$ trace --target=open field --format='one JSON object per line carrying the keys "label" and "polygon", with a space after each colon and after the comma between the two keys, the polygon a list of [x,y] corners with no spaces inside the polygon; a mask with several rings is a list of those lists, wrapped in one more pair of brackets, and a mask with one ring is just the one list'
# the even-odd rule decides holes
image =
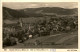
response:
{"label": "open field", "polygon": [[[38,37],[39,38],[30,39],[24,42],[25,43],[20,43],[14,46],[4,47],[7,48],[65,48],[63,49],[68,48],[78,48],[78,37],[77,32],[72,32],[74,33],[65,33],[52,35],[48,36]],[[36,40],[38,40],[42,43],[38,45],[34,45],[35,41]]]}

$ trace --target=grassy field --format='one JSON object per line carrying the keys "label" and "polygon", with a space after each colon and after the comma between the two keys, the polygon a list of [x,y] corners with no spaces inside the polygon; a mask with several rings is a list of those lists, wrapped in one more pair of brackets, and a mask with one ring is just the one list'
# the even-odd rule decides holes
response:
{"label": "grassy field", "polygon": [[[54,48],[58,49],[59,47],[59,49],[64,48],[62,49],[69,48],[78,48],[78,35],[77,31],[75,32],[73,32],[69,33],[71,32],[67,33],[63,33],[52,35],[48,36],[50,35],[47,36],[39,37],[32,39],[30,39],[24,42],[25,43],[20,43],[14,46],[4,47],[7,48]],[[35,40],[39,40],[41,44],[37,45],[34,45]]]}

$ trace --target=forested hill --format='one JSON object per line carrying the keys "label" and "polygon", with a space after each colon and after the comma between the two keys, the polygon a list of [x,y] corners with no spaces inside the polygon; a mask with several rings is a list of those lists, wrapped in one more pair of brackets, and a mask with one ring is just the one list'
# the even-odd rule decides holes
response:
{"label": "forested hill", "polygon": [[61,15],[72,15],[76,14],[77,16],[78,12],[78,8],[68,9],[57,7],[48,7],[34,8],[27,8],[19,10],[16,10],[5,7],[3,7],[3,18],[6,19],[10,18],[14,18],[27,17],[25,18],[30,17],[41,17],[47,15],[56,15],[54,14]]}

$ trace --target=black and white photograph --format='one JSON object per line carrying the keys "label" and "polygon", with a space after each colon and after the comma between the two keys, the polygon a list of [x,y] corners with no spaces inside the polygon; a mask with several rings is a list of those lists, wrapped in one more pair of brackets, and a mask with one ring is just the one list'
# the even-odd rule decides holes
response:
{"label": "black and white photograph", "polygon": [[3,19],[2,26],[2,46],[3,50],[5,48],[15,48],[13,49],[20,48],[27,48],[25,49],[30,48],[47,48],[62,49],[78,49],[78,2],[3,2],[2,5],[2,21]]}

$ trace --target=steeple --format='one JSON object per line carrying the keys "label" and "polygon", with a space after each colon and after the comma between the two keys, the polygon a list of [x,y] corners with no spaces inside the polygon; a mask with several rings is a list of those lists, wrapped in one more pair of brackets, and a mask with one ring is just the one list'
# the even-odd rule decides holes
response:
{"label": "steeple", "polygon": [[23,23],[22,18],[19,19],[20,27],[23,27]]}

